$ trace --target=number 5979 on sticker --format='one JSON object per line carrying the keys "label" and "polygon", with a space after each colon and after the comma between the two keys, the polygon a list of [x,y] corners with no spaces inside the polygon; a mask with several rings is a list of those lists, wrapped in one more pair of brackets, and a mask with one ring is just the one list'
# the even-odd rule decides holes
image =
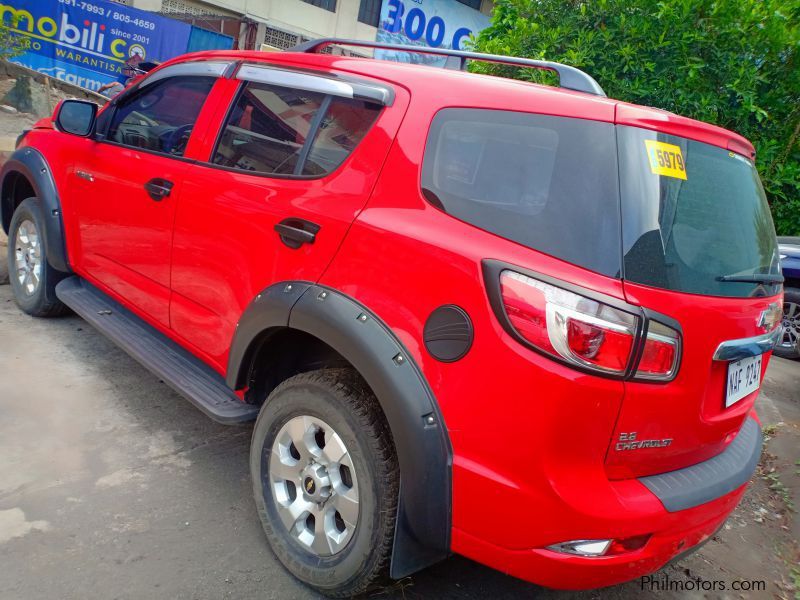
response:
{"label": "number 5979 on sticker", "polygon": [[687,179],[685,163],[680,146],[654,140],[645,140],[646,147],[650,166],[652,173],[685,180]]}

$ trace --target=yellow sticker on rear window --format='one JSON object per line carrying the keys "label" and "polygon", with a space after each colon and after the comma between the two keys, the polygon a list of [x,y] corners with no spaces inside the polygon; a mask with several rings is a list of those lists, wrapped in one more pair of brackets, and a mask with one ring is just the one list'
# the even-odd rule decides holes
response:
{"label": "yellow sticker on rear window", "polygon": [[650,167],[653,174],[661,175],[686,180],[687,178],[685,164],[681,149],[679,146],[654,140],[645,140]]}

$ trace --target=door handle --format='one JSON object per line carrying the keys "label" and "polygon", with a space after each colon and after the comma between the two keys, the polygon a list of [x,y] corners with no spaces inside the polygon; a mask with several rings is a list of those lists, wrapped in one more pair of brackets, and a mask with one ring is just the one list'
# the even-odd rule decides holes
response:
{"label": "door handle", "polygon": [[298,249],[304,244],[313,244],[317,234],[320,229],[319,225],[303,219],[295,218],[286,218],[274,226],[274,230],[278,233],[282,242],[291,249]]}
{"label": "door handle", "polygon": [[144,187],[150,197],[155,201],[160,201],[169,196],[174,185],[171,181],[161,178],[154,178],[144,184]]}

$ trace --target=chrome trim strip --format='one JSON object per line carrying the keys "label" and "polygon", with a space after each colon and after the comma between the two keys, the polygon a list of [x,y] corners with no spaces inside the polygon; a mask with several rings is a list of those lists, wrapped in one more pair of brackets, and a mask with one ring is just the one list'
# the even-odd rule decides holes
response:
{"label": "chrome trim strip", "polygon": [[734,361],[763,354],[773,349],[780,339],[782,330],[779,325],[771,332],[757,336],[722,342],[717,348],[713,356],[713,360],[720,361]]}
{"label": "chrome trim strip", "polygon": [[193,61],[172,65],[156,71],[142,80],[139,86],[140,89],[153,83],[169,77],[182,76],[200,76],[221,77],[226,70],[233,61]]}

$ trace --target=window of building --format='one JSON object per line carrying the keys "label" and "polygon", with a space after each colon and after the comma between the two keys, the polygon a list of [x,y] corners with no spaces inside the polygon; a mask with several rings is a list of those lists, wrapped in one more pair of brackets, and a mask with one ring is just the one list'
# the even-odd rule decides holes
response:
{"label": "window of building", "polygon": [[324,9],[332,12],[336,12],[336,0],[301,0],[307,3]]}
{"label": "window of building", "polygon": [[481,6],[482,0],[455,0],[467,6],[476,10],[480,10]]}
{"label": "window of building", "polygon": [[178,156],[183,156],[192,130],[205,100],[216,80],[212,77],[184,76],[176,76],[159,81],[123,99],[114,111],[107,138],[118,143],[143,149]]}
{"label": "window of building", "polygon": [[353,150],[367,132],[379,113],[379,108],[358,100],[336,98],[319,93],[302,91],[272,85],[250,82],[245,85],[228,118],[213,159],[213,163],[226,167],[272,175],[320,176],[334,171]]}
{"label": "window of building", "polygon": [[283,49],[287,49],[292,47],[303,41],[297,34],[270,27],[266,27],[265,38],[264,43],[273,47]]}
{"label": "window of building", "polygon": [[358,15],[358,21],[378,28],[380,17],[382,0],[361,0]]}

